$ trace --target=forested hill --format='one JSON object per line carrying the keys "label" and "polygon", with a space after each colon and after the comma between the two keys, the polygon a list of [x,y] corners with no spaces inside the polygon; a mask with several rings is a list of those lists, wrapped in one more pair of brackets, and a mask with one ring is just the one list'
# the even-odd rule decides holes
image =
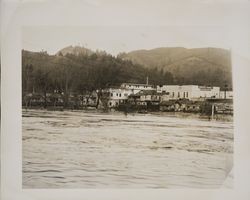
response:
{"label": "forested hill", "polygon": [[89,56],[95,53],[96,52],[94,52],[91,50],[87,48],[79,46],[74,46],[70,45],[72,46],[68,46],[62,49],[55,54],[58,55],[62,55],[64,56],[68,54],[80,55],[81,54],[87,55]]}
{"label": "forested hill", "polygon": [[24,50],[22,52],[22,84],[23,94],[28,93],[33,91],[38,92],[47,92],[57,90],[66,93],[76,92],[80,93],[113,86],[118,86],[123,82],[146,83],[146,77],[149,76],[150,82],[152,84],[156,84],[173,83],[173,78],[171,73],[158,71],[159,70],[148,69],[138,64],[134,64],[130,61],[125,61],[107,54],[93,52],[91,55],[83,53],[71,54],[68,53],[64,55],[61,52],[56,55],[49,55],[45,52],[32,52]]}
{"label": "forested hill", "polygon": [[164,71],[168,71],[172,73],[175,78],[175,82],[182,84],[196,84],[213,85],[224,86],[225,83],[232,87],[232,72],[230,59],[230,53],[228,50],[216,48],[198,48],[190,49],[179,47],[166,47],[162,48],[158,48],[149,50],[140,50],[134,51],[127,53],[123,53],[119,54],[119,58],[126,60],[130,60],[134,63],[143,65],[149,69],[153,68]]}
{"label": "forested hill", "polygon": [[93,51],[80,47],[75,48],[70,46],[61,50],[55,55],[50,55],[45,52],[33,52],[22,50],[22,85],[23,93],[27,93],[32,91],[39,92],[47,92],[57,90],[64,92],[75,92],[80,93],[112,86],[117,86],[124,82],[145,83],[148,75],[150,84],[158,85],[167,84],[190,84],[207,85],[224,87],[225,83],[230,87],[232,83],[231,78],[231,69],[229,55],[229,51],[218,49],[196,49],[190,50],[183,48],[161,48],[148,51],[144,50],[132,52],[125,54],[121,54],[115,57],[103,51]]}

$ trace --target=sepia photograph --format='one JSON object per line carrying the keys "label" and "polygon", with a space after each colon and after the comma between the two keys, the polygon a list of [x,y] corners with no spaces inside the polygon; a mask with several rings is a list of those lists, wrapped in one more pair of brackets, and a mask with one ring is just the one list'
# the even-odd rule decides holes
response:
{"label": "sepia photograph", "polygon": [[234,94],[232,76],[231,48],[219,40],[225,36],[222,31],[205,27],[143,26],[28,26],[22,28],[22,50],[21,54],[22,70],[22,187],[26,189],[105,188],[161,188],[165,189],[186,188],[201,188],[205,189],[224,188],[233,188],[234,177],[233,170],[234,143],[233,108]]}
{"label": "sepia photograph", "polygon": [[7,200],[79,200],[83,199],[98,200],[147,200],[156,199],[191,200],[195,199],[208,200],[248,200],[250,196],[250,155],[249,91],[250,81],[250,0],[244,0],[125,0],[1,0],[0,5],[1,85],[1,156],[0,199]]}

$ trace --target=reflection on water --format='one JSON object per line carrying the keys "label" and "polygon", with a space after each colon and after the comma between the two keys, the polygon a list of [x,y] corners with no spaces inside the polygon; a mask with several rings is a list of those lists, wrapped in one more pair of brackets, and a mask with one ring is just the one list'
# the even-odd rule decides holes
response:
{"label": "reflection on water", "polygon": [[230,116],[211,121],[207,117],[191,114],[156,113],[148,114],[131,114],[125,115],[121,113],[107,113],[79,111],[72,112],[68,111],[63,112],[34,110],[23,111],[23,188],[30,188],[182,188],[186,187],[203,188],[219,188],[233,166],[233,124]]}

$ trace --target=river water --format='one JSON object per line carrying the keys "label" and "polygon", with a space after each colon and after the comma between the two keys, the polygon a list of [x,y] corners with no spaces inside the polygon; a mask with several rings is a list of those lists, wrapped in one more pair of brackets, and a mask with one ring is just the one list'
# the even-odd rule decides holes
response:
{"label": "river water", "polygon": [[[95,111],[63,111],[23,110],[23,188],[218,188],[222,186],[233,165],[233,121],[227,117],[212,120],[193,114],[156,113],[142,114],[125,114],[117,112],[104,113]],[[232,187],[232,176],[228,187]]]}

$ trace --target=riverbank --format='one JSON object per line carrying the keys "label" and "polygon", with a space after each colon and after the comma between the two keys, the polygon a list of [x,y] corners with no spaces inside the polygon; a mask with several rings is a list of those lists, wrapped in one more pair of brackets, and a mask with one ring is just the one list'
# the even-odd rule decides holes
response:
{"label": "riverbank", "polygon": [[27,109],[23,108],[22,110],[24,115],[26,114],[24,113],[35,112],[51,113],[50,112],[60,115],[64,113],[94,113],[99,114],[118,115],[133,116],[137,115],[144,116],[157,116],[166,117],[187,118],[194,118],[206,120],[226,121],[231,122],[233,121],[233,115],[223,114],[214,114],[214,116],[209,115],[202,113],[181,112],[163,112],[157,111],[139,112],[133,111],[135,112],[128,112],[120,111],[116,109],[97,109],[92,107],[90,108],[80,110],[80,109],[75,110],[69,109],[59,109],[53,110],[49,109],[45,109],[41,107],[35,107]]}
{"label": "riverbank", "polygon": [[196,101],[187,99],[172,99],[165,101],[146,101],[130,100],[118,102],[114,105],[111,106],[104,100],[99,99],[98,103],[84,104],[77,102],[68,102],[68,104],[47,102],[46,103],[42,102],[33,102],[31,100],[28,104],[23,102],[23,108],[28,109],[39,109],[43,108],[49,110],[55,111],[56,110],[62,111],[63,110],[93,110],[95,109],[103,111],[116,110],[128,113],[137,112],[137,113],[158,112],[172,112],[195,113],[199,113],[207,115],[226,114],[233,115],[233,99],[208,99]]}
{"label": "riverbank", "polygon": [[[136,107],[138,106],[130,107],[126,107],[120,106],[116,108],[105,108],[87,107],[83,107],[75,109],[76,108],[60,107],[48,106],[45,108],[41,106],[33,106],[27,107],[23,106],[22,109],[25,110],[37,110],[56,111],[86,111],[84,112],[92,111],[108,113],[109,112],[119,112],[127,114],[132,113],[138,113],[142,114],[153,113],[159,114],[166,113],[174,113],[179,114],[177,113],[188,114],[195,114],[208,117],[217,118],[219,117],[216,117],[222,115],[220,116],[226,115],[231,116],[233,119],[233,114],[231,111],[227,112],[217,112],[220,110],[215,110],[216,109],[215,105],[205,105],[207,106],[203,108],[198,110],[196,106],[193,110],[188,109],[190,110],[176,109],[178,110],[172,109],[165,110],[159,109],[149,109],[146,107]],[[214,110],[213,112],[212,109],[214,109]],[[214,106],[214,108],[211,107]]]}

